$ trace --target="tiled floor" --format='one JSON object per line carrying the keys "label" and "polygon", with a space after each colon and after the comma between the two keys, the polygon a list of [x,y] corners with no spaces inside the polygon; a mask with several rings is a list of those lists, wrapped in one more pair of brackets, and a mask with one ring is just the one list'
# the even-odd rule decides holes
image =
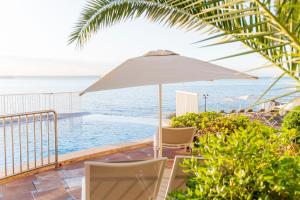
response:
{"label": "tiled floor", "polygon": [[[81,199],[81,180],[84,175],[83,162],[79,162],[74,164],[64,166],[56,170],[51,170],[26,177],[6,184],[0,185],[0,200],[71,200],[77,200]],[[138,160],[145,160],[153,158],[153,153],[152,146],[149,145],[141,148],[117,153],[97,158],[91,160],[106,162],[115,161]],[[168,161],[167,168],[164,175],[161,189],[159,193],[159,199],[163,199],[164,190],[165,190],[172,165],[172,161]],[[184,153],[184,150],[165,149],[163,155],[171,159],[176,155]]]}

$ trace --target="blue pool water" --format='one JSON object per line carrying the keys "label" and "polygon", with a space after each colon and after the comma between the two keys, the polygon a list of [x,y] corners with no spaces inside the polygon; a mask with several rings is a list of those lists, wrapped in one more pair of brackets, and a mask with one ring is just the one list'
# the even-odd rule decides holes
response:
{"label": "blue pool water", "polygon": [[133,117],[115,116],[95,114],[91,114],[89,115],[85,115],[80,117],[70,118],[59,120],[59,153],[62,154],[69,152],[72,152],[93,147],[105,146],[111,144],[115,144],[127,142],[132,141],[136,141],[145,138],[151,137],[155,130],[156,124],[156,120],[144,118]]}
{"label": "blue pool water", "polygon": [[[59,119],[59,153],[63,154],[93,147],[98,147],[142,139],[152,137],[157,128],[158,103],[157,96],[158,90],[157,86],[140,87],[90,93],[82,96],[81,103],[81,111],[89,114],[69,118]],[[175,91],[180,90],[194,92],[198,92],[202,98],[202,94],[208,94],[208,110],[223,110],[236,109],[249,105],[257,96],[263,92],[272,81],[272,78],[262,78],[258,80],[236,80],[205,82],[199,82],[176,84],[170,84],[163,86],[163,108],[164,114],[175,112]],[[11,93],[54,92],[58,92],[81,91],[98,79],[95,77],[87,78],[18,78],[0,79],[0,93],[4,94]],[[294,82],[286,77],[277,85],[277,89],[273,90],[268,96],[274,96],[283,92],[280,88],[291,86]],[[248,95],[252,97],[247,100],[238,100],[238,97]],[[200,110],[203,110],[204,100],[200,98]]]}

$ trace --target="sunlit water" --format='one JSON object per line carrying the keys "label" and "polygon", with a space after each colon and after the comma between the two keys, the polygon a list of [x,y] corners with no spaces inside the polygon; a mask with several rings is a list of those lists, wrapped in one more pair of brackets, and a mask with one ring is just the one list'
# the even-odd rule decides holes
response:
{"label": "sunlit water", "polygon": [[[74,117],[59,120],[59,154],[67,153],[94,147],[98,147],[142,139],[152,137],[157,128],[158,102],[158,86],[147,86],[91,93],[89,93],[81,97],[81,110],[90,114]],[[163,85],[163,107],[164,115],[175,111],[175,90],[195,92],[200,94],[200,110],[204,110],[204,101],[202,97],[203,94],[208,94],[207,110],[226,110],[244,108],[254,101],[272,82],[272,78],[262,78],[258,80],[232,80],[208,82],[198,82]],[[56,92],[81,91],[98,79],[95,76],[90,78],[16,78],[0,79],[0,93],[4,94],[15,93]],[[268,94],[268,98],[289,91],[277,89],[292,86],[293,81],[285,77],[277,86],[275,90]],[[242,100],[238,98],[242,96],[249,96],[248,100]],[[0,153],[2,151],[0,142]],[[0,160],[2,163],[3,159],[1,156]]]}

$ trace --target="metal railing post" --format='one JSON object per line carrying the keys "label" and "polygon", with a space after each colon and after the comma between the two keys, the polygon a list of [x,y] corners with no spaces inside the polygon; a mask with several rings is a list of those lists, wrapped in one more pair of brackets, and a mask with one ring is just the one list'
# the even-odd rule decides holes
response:
{"label": "metal railing post", "polygon": [[55,165],[57,169],[58,167],[58,131],[57,120],[58,122],[57,113],[54,111],[53,110],[54,116],[54,125],[55,141]]}
{"label": "metal railing post", "polygon": [[[0,163],[0,168],[4,169],[4,174],[0,173],[0,181],[9,177],[51,165],[57,167],[59,166],[58,159],[58,118],[57,113],[53,110],[46,110],[44,111],[40,111],[23,113],[6,115],[0,115],[0,121],[2,121],[2,129],[3,134],[0,140],[3,140],[3,151],[4,163]],[[54,129],[51,128],[50,123],[54,123]],[[43,128],[47,133],[43,134]],[[14,154],[16,150],[19,156]],[[10,128],[10,135],[7,133]],[[48,147],[44,148],[44,143]],[[54,155],[50,153],[54,150]],[[40,162],[36,160],[40,157]],[[46,125],[42,125],[44,121]],[[50,139],[54,137],[54,141]],[[50,158],[54,156],[54,160]],[[11,159],[11,163],[7,161]],[[40,141],[35,141],[40,138]],[[37,150],[38,147],[41,151]]]}

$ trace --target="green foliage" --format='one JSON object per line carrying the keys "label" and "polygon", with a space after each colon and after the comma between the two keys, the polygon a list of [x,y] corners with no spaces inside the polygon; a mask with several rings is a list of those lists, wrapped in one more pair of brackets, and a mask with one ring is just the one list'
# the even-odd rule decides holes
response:
{"label": "green foliage", "polygon": [[292,141],[297,133],[293,130],[286,130],[281,132],[256,122],[248,124],[250,125],[244,129],[237,129],[229,134],[205,134],[199,138],[200,144],[196,151],[206,158],[205,165],[199,165],[192,160],[183,164],[189,173],[193,174],[189,181],[186,192],[176,192],[170,195],[169,199],[245,199],[249,200],[254,199],[300,199],[300,164],[299,149]]}
{"label": "green foliage", "polygon": [[290,129],[295,129],[297,131],[298,135],[296,139],[296,141],[299,145],[300,143],[300,106],[297,106],[284,117],[283,124],[283,128]]}
{"label": "green foliage", "polygon": [[208,134],[213,133],[213,134],[221,132],[224,133],[229,133],[239,128],[244,128],[250,123],[250,119],[246,116],[241,114],[239,115],[237,114],[223,115],[219,113],[213,112],[203,112],[198,114],[196,113],[188,113],[185,115],[177,117],[173,117],[171,123],[172,127],[196,127],[198,136],[205,134]]}
{"label": "green foliage", "polygon": [[203,112],[201,113],[188,113],[184,115],[177,117],[173,117],[171,120],[171,126],[174,127],[193,127],[197,128],[197,132],[199,132],[208,125],[205,125],[211,121],[214,121],[216,118],[221,117],[222,117],[222,114],[214,112]]}
{"label": "green foliage", "polygon": [[289,129],[296,129],[299,133],[300,131],[300,106],[298,106],[296,107],[284,117],[283,123],[283,127]]}
{"label": "green foliage", "polygon": [[[299,86],[300,82],[300,75],[299,71],[300,65],[299,59],[300,53],[300,0],[253,0],[249,1],[233,0],[186,0],[182,1],[178,0],[88,0],[82,11],[79,19],[74,28],[69,38],[69,42],[82,46],[89,40],[92,34],[97,33],[98,30],[106,28],[123,21],[143,17],[148,19],[153,22],[164,24],[171,27],[178,27],[190,31],[201,31],[212,36],[198,42],[205,42],[213,40],[212,44],[206,44],[203,46],[211,46],[227,44],[238,42],[249,48],[245,51],[232,55],[226,55],[215,60],[247,55],[253,53],[261,55],[268,63],[265,65],[254,68],[253,70],[275,67],[283,72],[263,94],[262,97],[258,99],[258,103],[261,103],[262,98],[283,76],[287,75],[293,79]],[[292,86],[293,90],[280,95],[274,99],[295,93],[300,92],[299,88]]]}
{"label": "green foliage", "polygon": [[205,123],[203,123],[203,127],[201,131],[200,131],[202,135],[208,133],[220,133],[227,134],[232,132],[237,129],[244,128],[250,123],[250,119],[246,116],[241,114],[242,115],[234,114],[229,114],[231,115],[227,115],[215,118],[214,120],[209,121]]}
{"label": "green foliage", "polygon": [[[249,126],[250,120],[247,116],[240,114],[236,114],[224,115],[220,113],[212,112],[204,112],[200,113],[188,113],[184,115],[177,117],[173,117],[171,121],[171,127],[196,127],[196,133],[193,146],[196,147],[199,145],[199,136],[207,134],[220,134],[218,133],[227,134],[231,134],[234,130],[239,129],[245,128]],[[197,153],[194,147],[194,153]]]}

